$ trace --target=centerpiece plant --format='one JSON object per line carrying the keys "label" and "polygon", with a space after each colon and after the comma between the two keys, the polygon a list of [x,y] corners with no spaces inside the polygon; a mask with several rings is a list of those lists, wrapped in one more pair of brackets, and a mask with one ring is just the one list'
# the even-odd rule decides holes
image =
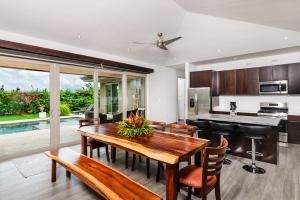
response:
{"label": "centerpiece plant", "polygon": [[153,129],[150,125],[149,121],[148,121],[138,112],[134,115],[132,112],[128,118],[120,122],[118,126],[118,134],[120,134],[122,136],[132,138],[137,137],[143,135],[150,135],[153,133]]}

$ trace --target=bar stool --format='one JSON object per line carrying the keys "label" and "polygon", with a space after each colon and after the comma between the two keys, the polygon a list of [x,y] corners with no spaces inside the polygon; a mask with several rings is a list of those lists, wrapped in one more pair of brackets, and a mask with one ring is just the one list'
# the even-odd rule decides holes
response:
{"label": "bar stool", "polygon": [[272,127],[270,126],[264,126],[244,125],[240,125],[242,124],[238,125],[239,130],[243,136],[243,137],[251,139],[252,143],[252,151],[250,151],[250,152],[252,156],[252,164],[250,165],[244,165],[243,168],[245,170],[252,173],[263,174],[266,172],[265,169],[261,168],[262,167],[257,167],[255,162],[256,160],[256,155],[260,155],[258,154],[260,153],[256,152],[255,140],[259,140],[264,139],[272,132]]}
{"label": "bar stool", "polygon": [[209,128],[209,122],[207,121],[199,120],[195,120],[195,121],[187,119],[186,122],[187,125],[196,126],[197,128],[197,137],[200,138],[202,134],[203,135],[206,131],[207,132]]}
{"label": "bar stool", "polygon": [[[235,125],[233,124],[225,123],[210,121],[210,125],[212,129],[212,134],[221,136],[220,137],[220,144],[224,137],[226,137],[225,138],[234,134]],[[225,158],[222,164],[229,165],[233,162],[232,161],[226,158]],[[227,151],[230,151],[230,149],[231,148],[227,147]]]}

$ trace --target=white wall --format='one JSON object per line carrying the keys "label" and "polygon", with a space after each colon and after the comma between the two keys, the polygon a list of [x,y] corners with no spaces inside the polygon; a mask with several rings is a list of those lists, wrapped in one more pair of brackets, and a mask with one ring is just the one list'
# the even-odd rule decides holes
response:
{"label": "white wall", "polygon": [[155,66],[151,64],[145,63],[122,57],[114,55],[110,55],[103,52],[99,52],[87,49],[84,49],[60,43],[53,41],[44,40],[37,38],[35,38],[0,30],[0,39],[12,41],[27,44],[48,48],[80,54],[85,55],[107,59],[150,68],[154,68],[154,73],[149,76],[149,83],[148,99],[147,97],[148,102],[147,105],[149,106],[147,111],[149,119],[160,121],[164,121],[168,123],[176,121],[177,115],[177,76],[176,69],[167,68],[165,67]]}
{"label": "white wall", "polygon": [[[229,109],[229,101],[237,101],[237,111],[244,112],[252,112],[256,113],[259,109],[259,102],[289,102],[289,114],[294,115],[300,115],[300,95],[285,95],[269,96],[264,95],[260,96],[219,96],[219,107],[215,107],[214,110],[221,110],[228,111]],[[248,59],[238,60],[226,62],[208,64],[196,66],[191,67],[190,71],[195,71],[208,70],[210,69],[218,71],[224,70],[245,68],[258,67],[273,65],[284,64],[291,63],[300,62],[300,52],[295,52],[293,53],[289,53],[277,55],[267,56]]]}
{"label": "white wall", "polygon": [[160,67],[154,67],[155,73],[149,75],[149,88],[148,107],[149,105],[148,118],[151,120],[164,121],[167,123],[177,122],[177,75],[176,70],[170,68]]}

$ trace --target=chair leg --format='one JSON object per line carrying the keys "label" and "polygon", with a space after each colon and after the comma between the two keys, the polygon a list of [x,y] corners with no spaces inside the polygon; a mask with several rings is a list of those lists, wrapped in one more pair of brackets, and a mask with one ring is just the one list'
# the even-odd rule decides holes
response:
{"label": "chair leg", "polygon": [[116,159],[116,147],[111,146],[111,153],[112,163],[115,163]]}
{"label": "chair leg", "polygon": [[100,148],[97,148],[97,155],[99,159],[100,157]]}
{"label": "chair leg", "polygon": [[146,162],[147,174],[147,178],[150,178],[150,159],[148,158],[146,158]]}
{"label": "chair leg", "polygon": [[71,174],[70,171],[66,170],[66,176],[67,178],[71,178]]}
{"label": "chair leg", "polygon": [[192,187],[188,187],[188,198],[187,196],[188,200],[192,199],[191,198],[192,192]]}
{"label": "chair leg", "polygon": [[125,168],[128,169],[128,165],[129,153],[127,150],[125,153]]}
{"label": "chair leg", "polygon": [[107,161],[110,162],[109,152],[108,147],[108,145],[105,146],[106,153]]}
{"label": "chair leg", "polygon": [[157,171],[156,178],[156,182],[159,182],[160,180],[160,176],[162,171],[162,174],[164,174],[164,167],[163,163],[159,162],[158,161]]}
{"label": "chair leg", "polygon": [[130,170],[134,171],[135,170],[135,166],[136,154],[133,154],[132,163],[132,169]]}
{"label": "chair leg", "polygon": [[51,180],[52,182],[56,182],[56,161],[54,160],[52,160],[52,167]]}
{"label": "chair leg", "polygon": [[90,158],[93,158],[93,147],[94,146],[90,145]]}
{"label": "chair leg", "polygon": [[[223,160],[223,164],[225,165],[229,165],[233,162],[232,161],[226,158],[225,159]],[[220,145],[223,145],[221,144],[222,142],[224,137],[222,134],[220,137]],[[226,155],[224,156],[226,157]]]}
{"label": "chair leg", "polygon": [[142,158],[143,157],[139,156],[139,162],[142,162]]}
{"label": "chair leg", "polygon": [[188,160],[188,165],[191,165],[191,157],[189,155]]}
{"label": "chair leg", "polygon": [[219,176],[216,184],[215,187],[215,192],[216,200],[221,200],[220,184],[220,178]]}
{"label": "chair leg", "polygon": [[160,167],[161,163],[159,162],[158,161],[157,169],[156,178],[156,182],[159,182],[160,180],[160,173],[161,165]]}

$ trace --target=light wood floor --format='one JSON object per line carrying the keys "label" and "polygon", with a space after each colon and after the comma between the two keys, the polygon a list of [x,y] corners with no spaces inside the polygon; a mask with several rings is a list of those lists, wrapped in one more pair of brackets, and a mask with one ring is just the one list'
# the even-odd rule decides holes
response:
{"label": "light wood floor", "polygon": [[[263,175],[257,175],[246,172],[242,169],[243,163],[249,163],[251,160],[228,156],[233,162],[230,166],[224,166],[222,172],[221,189],[222,199],[227,200],[295,200],[300,200],[300,145],[289,145],[288,148],[280,147],[280,162],[278,166],[264,163],[258,163],[258,165],[266,169],[267,173]],[[58,168],[58,179],[56,183],[51,183],[50,178],[50,171],[45,171],[41,173],[24,178],[20,172],[16,168],[15,161],[10,160],[5,162],[0,163],[0,199],[11,200],[76,200],[101,199],[98,195],[79,181],[73,175],[70,181],[65,176],[65,172],[63,168]],[[117,156],[117,162],[114,164],[108,163],[152,190],[164,197],[165,195],[165,188],[164,181],[157,183],[155,182],[156,162],[151,162],[151,178],[147,179],[145,173],[145,160],[141,163],[137,162],[135,171],[133,172],[129,169],[126,170],[124,166],[124,151],[118,151]],[[186,192],[182,189],[178,199],[185,199]],[[103,149],[101,151],[101,161],[107,164]],[[215,199],[214,192],[209,195],[208,199]],[[37,154],[35,158],[43,160],[41,154]],[[71,147],[79,152],[79,146]],[[28,163],[28,157],[23,160]],[[29,158],[34,159],[35,155]],[[19,158],[17,163],[21,163]]]}

